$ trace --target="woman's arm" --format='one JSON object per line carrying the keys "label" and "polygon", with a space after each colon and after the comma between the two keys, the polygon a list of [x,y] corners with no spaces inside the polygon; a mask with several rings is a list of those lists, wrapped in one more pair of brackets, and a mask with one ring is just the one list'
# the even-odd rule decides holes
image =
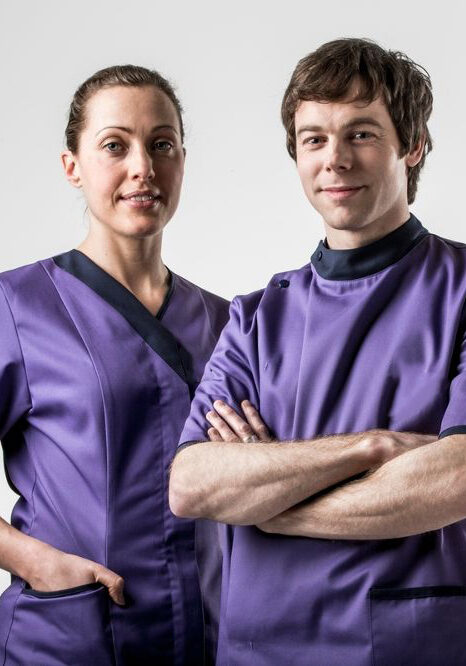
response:
{"label": "woman's arm", "polygon": [[61,551],[39,540],[24,534],[0,518],[0,567],[24,580],[34,589],[40,591],[50,591],[66,589],[89,583],[99,582],[106,586],[113,601],[120,605],[124,605],[123,587],[124,583],[122,578],[107,568],[93,561]]}

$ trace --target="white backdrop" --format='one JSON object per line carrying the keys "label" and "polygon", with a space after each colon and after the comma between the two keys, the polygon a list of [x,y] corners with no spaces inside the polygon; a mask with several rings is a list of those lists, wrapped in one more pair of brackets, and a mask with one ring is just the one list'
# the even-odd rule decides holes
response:
{"label": "white backdrop", "polygon": [[[114,64],[134,63],[157,69],[176,84],[185,111],[187,157],[185,183],[180,208],[166,231],[163,255],[166,265],[204,287],[228,297],[260,288],[274,272],[306,263],[321,236],[321,223],[303,196],[293,162],[287,155],[280,119],[280,99],[297,60],[327,40],[347,36],[368,37],[389,48],[403,51],[427,68],[433,79],[435,105],[431,126],[435,144],[421,178],[418,198],[412,209],[431,231],[466,242],[460,193],[465,190],[463,157],[466,116],[464,20],[460,2],[444,1],[432,12],[423,0],[376,3],[363,0],[320,2],[256,0],[175,2],[103,0],[10,2],[0,4],[0,70],[2,82],[0,112],[0,188],[3,205],[0,240],[0,271],[76,247],[86,231],[83,198],[63,178],[59,158],[69,102],[76,87],[95,70]],[[0,487],[0,515],[8,517],[15,498],[4,481]],[[7,585],[8,576],[0,573],[0,590]]]}

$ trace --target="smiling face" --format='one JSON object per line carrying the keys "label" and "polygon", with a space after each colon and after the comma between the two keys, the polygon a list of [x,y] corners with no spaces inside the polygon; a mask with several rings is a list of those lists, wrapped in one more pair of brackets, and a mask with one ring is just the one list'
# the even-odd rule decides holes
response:
{"label": "smiling face", "polygon": [[184,154],[178,117],[174,106],[165,94],[153,86],[134,87],[130,86],[114,86],[101,89],[92,96],[86,105],[85,126],[79,137],[79,144],[77,154],[65,150],[62,157],[66,174],[72,184],[83,189],[92,225],[100,225],[105,232],[128,237],[142,238],[160,233],[173,215],[178,205],[184,169]]}
{"label": "smiling face", "polygon": [[379,97],[369,104],[354,100],[356,90],[352,89],[347,101],[333,102],[301,101],[295,113],[297,167],[305,193],[311,204],[323,216],[329,247],[338,249],[359,247],[382,237],[405,222],[409,216],[407,197],[407,168],[416,164],[422,156],[422,144],[412,152],[400,158],[400,145],[395,128],[383,101]]}

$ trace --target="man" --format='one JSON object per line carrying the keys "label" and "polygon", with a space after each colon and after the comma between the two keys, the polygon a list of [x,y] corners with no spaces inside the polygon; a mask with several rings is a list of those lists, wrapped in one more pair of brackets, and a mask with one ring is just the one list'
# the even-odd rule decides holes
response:
{"label": "man", "polygon": [[[367,40],[349,39],[328,43],[299,62],[283,99],[282,112],[290,155],[295,159],[306,196],[323,218],[327,241],[320,243],[307,266],[273,277],[266,289],[234,300],[230,317],[195,397],[172,470],[171,505],[176,515],[212,518],[235,526],[225,529],[222,611],[218,664],[245,665],[449,665],[466,663],[464,629],[466,618],[466,356],[464,301],[466,297],[466,246],[432,236],[410,212],[421,168],[432,145],[427,125],[433,103],[428,75],[403,54],[386,51]],[[264,441],[262,424],[252,405],[256,405],[277,441]],[[210,435],[227,441],[206,442],[205,414],[211,424]],[[239,417],[241,403],[249,423]]]}

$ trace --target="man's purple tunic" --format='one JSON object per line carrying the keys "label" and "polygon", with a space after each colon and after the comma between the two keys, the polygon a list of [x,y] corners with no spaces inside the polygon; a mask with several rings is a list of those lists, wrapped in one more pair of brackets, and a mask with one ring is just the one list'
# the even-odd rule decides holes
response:
{"label": "man's purple tunic", "polygon": [[[203,664],[204,643],[203,613],[195,551],[194,522],[176,519],[169,510],[167,494],[168,471],[184,421],[188,416],[191,396],[228,314],[226,302],[173,274],[170,291],[156,318],[127,290],[77,250],[0,275],[0,433],[8,479],[20,496],[12,515],[13,526],[61,550],[99,562],[124,577],[126,605],[120,608],[110,600],[107,589],[97,584],[49,593],[36,592],[16,577],[0,599],[0,664],[23,666],[110,666]],[[207,644],[215,639],[215,573],[220,557],[214,539],[209,543],[209,522],[199,522],[196,537],[201,580],[206,596]]]}
{"label": "man's purple tunic", "polygon": [[[265,290],[233,300],[230,320],[205,371],[180,440],[183,444],[207,439],[205,415],[216,398],[238,408],[243,398],[252,401],[278,440],[308,439],[331,434],[365,431],[376,428],[446,435],[466,432],[466,309],[466,246],[429,234],[412,215],[408,222],[385,238],[360,249],[336,251],[321,242],[306,267],[274,276]],[[226,527],[225,534],[221,621],[218,660],[220,666],[322,665],[375,666],[452,665],[465,664],[466,588],[466,523],[462,521],[437,531],[400,539],[351,541],[299,538],[264,533],[254,526]]]}

